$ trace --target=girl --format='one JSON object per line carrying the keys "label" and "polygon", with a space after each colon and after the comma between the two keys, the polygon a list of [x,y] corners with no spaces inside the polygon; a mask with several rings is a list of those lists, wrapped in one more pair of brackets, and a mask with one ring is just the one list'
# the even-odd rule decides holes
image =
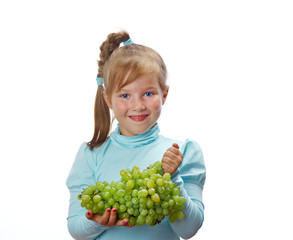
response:
{"label": "girl", "polygon": [[[188,239],[194,236],[203,223],[204,215],[204,206],[202,202],[202,192],[205,179],[205,167],[202,152],[198,144],[192,140],[181,142],[159,135],[159,127],[157,121],[160,116],[162,107],[166,100],[169,88],[166,84],[166,67],[160,55],[152,49],[132,42],[127,32],[111,33],[101,46],[100,60],[98,64],[99,68],[97,77],[98,87],[95,104],[95,130],[92,140],[88,143],[83,143],[80,147],[66,183],[70,193],[70,202],[68,218],[68,230],[74,239],[101,239],[105,240],[128,239],[176,240],[182,238]],[[168,222],[168,216],[159,224],[152,226],[145,224],[138,226],[128,226],[128,219],[116,220],[117,208],[107,209],[103,215],[95,214],[81,207],[77,195],[81,193],[84,188],[99,181],[120,181],[120,169],[132,168],[135,164],[144,170],[150,164],[162,159],[162,170],[171,174],[173,182],[180,187],[180,194],[186,198],[183,211],[185,217],[172,223]],[[111,121],[110,108],[118,122],[116,129],[110,135]],[[119,46],[123,42],[125,46]]]}

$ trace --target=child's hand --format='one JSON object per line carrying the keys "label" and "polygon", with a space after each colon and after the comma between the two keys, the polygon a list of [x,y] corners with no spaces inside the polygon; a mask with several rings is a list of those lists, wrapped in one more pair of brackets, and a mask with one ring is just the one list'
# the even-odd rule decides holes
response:
{"label": "child's hand", "polygon": [[162,161],[162,168],[164,172],[165,173],[169,173],[172,175],[177,169],[181,163],[183,158],[183,154],[180,152],[178,144],[174,143],[173,142],[172,147],[171,147],[164,153]]}
{"label": "child's hand", "polygon": [[117,226],[134,227],[129,225],[128,224],[128,219],[118,220],[116,218],[117,209],[115,208],[113,208],[111,212],[111,209],[106,209],[105,213],[103,215],[97,214],[93,214],[91,210],[88,210],[85,216],[90,220],[94,221],[100,224],[100,225],[112,227],[110,226]]}

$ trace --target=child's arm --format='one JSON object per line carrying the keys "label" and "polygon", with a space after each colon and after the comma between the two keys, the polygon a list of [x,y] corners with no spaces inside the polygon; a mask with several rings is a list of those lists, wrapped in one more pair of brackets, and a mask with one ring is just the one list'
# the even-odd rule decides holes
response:
{"label": "child's arm", "polygon": [[89,185],[95,183],[95,176],[94,178],[95,166],[96,164],[91,152],[85,143],[81,145],[81,146],[76,156],[76,158],[66,182],[68,188],[70,192],[70,203],[68,217],[68,230],[72,237],[75,239],[89,240],[96,239],[101,233],[109,228],[108,226],[103,226],[97,223],[86,218],[85,214],[87,210],[80,206],[81,201],[77,199],[77,195],[81,193],[83,189]]}
{"label": "child's arm", "polygon": [[[186,202],[184,204],[184,209],[182,210],[184,214],[184,218],[181,220],[177,220],[171,224],[172,229],[181,237],[185,239],[190,238],[195,235],[202,225],[204,218],[204,206],[202,202],[202,194],[203,186],[205,182],[205,177],[206,171],[202,152],[199,145],[193,141],[187,140],[181,148],[184,156],[181,164],[177,170],[173,172],[172,179],[176,185],[180,187],[180,194],[186,198]],[[177,167],[175,166],[180,162],[173,156],[173,166]],[[180,154],[177,154],[177,159],[181,156]]]}

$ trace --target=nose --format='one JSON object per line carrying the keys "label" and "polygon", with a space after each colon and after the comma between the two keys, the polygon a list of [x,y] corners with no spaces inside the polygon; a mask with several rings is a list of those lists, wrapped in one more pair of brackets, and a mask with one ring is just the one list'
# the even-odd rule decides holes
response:
{"label": "nose", "polygon": [[142,99],[138,98],[134,98],[136,99],[133,99],[132,106],[132,110],[139,112],[145,110],[146,108],[144,103]]}

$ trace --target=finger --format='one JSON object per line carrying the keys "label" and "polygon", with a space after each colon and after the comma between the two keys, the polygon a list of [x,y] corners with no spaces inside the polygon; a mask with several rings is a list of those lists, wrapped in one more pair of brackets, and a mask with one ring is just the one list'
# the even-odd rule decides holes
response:
{"label": "finger", "polygon": [[179,145],[177,143],[173,143],[172,146],[178,149],[179,149]]}
{"label": "finger", "polygon": [[108,208],[105,212],[101,218],[100,223],[102,225],[107,225],[109,220],[111,210]]}
{"label": "finger", "polygon": [[173,169],[175,168],[171,165],[170,161],[166,160],[168,159],[163,159],[162,162],[162,168],[164,172],[164,173],[168,173],[172,174],[174,171]]}
{"label": "finger", "polygon": [[119,220],[116,222],[116,226],[124,226],[128,225],[128,219],[126,218],[127,219]]}
{"label": "finger", "polygon": [[171,151],[167,151],[163,158],[164,159],[165,157],[167,161],[172,161],[170,162],[176,163],[180,162],[181,164],[182,159],[182,155],[178,152],[179,153],[175,153]]}
{"label": "finger", "polygon": [[135,226],[135,223],[134,225],[130,225],[128,224],[123,226],[126,227],[131,228]]}
{"label": "finger", "polygon": [[88,210],[85,215],[89,220],[92,220],[93,218],[93,214],[91,210]]}
{"label": "finger", "polygon": [[175,154],[175,155],[179,155],[178,156],[183,158],[183,154],[181,152],[178,148],[172,147],[172,149],[171,147],[169,151],[166,152],[171,152]]}
{"label": "finger", "polygon": [[114,226],[117,218],[117,214],[115,213],[117,213],[117,209],[115,208],[113,208],[110,215],[108,223],[109,226]]}

